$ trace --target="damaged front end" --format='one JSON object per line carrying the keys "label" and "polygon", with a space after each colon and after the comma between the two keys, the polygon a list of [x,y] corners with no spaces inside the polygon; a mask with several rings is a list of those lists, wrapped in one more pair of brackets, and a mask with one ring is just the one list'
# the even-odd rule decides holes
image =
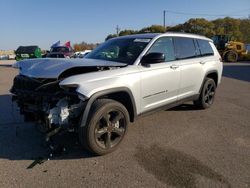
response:
{"label": "damaged front end", "polygon": [[[19,69],[19,74],[14,78],[13,85],[10,91],[13,95],[13,99],[17,104],[26,121],[31,121],[36,122],[37,129],[46,134],[46,140],[48,145],[51,150],[55,150],[57,144],[55,135],[60,135],[67,132],[74,132],[78,133],[80,128],[85,125],[87,120],[92,98],[90,92],[104,83],[98,78],[107,78],[105,71],[112,71],[127,66],[127,64],[109,61],[83,58],[85,59],[57,59],[46,58],[42,59],[35,59],[20,61],[14,67]],[[95,85],[91,84],[95,81]]]}
{"label": "damaged front end", "polygon": [[46,135],[47,142],[50,138],[61,130],[72,131],[76,131],[80,122],[81,116],[86,104],[83,97],[79,97],[79,95],[76,91],[77,86],[73,85],[68,87],[62,88],[59,86],[59,82],[63,79],[46,79],[32,78],[27,76],[21,75],[17,75],[14,80],[13,85],[11,89],[11,93],[13,94],[13,100],[17,102],[17,104],[20,109],[20,113],[24,115],[24,119],[27,121],[33,121],[37,122],[37,126],[40,131],[47,134]]}

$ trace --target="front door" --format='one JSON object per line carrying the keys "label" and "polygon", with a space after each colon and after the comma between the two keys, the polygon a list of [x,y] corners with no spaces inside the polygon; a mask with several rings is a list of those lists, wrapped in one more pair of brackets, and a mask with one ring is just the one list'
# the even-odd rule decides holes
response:
{"label": "front door", "polygon": [[157,39],[150,49],[147,53],[151,53],[156,52],[165,54],[165,62],[160,63],[156,64],[152,64],[148,67],[142,66],[140,67],[141,71],[141,111],[144,112],[175,102],[176,102],[180,83],[180,71],[178,63],[175,59],[175,55],[173,46],[173,42],[171,37],[163,37],[158,39]]}

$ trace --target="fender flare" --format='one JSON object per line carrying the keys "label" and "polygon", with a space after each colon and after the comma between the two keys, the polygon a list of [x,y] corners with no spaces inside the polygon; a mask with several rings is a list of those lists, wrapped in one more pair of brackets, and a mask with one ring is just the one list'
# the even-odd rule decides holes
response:
{"label": "fender flare", "polygon": [[[207,72],[206,73],[203,79],[199,92],[199,95],[201,93],[203,86],[205,82],[206,77],[210,74],[212,73],[216,73],[218,77],[219,75],[217,70],[211,70]],[[218,85],[218,83],[215,84]]]}
{"label": "fender flare", "polygon": [[90,110],[92,106],[92,105],[96,99],[100,97],[105,95],[114,93],[119,92],[126,92],[130,97],[132,104],[133,107],[134,119],[137,115],[136,106],[134,98],[132,94],[131,90],[125,87],[116,87],[118,88],[113,88],[105,90],[100,91],[95,93],[91,96],[87,102],[87,103],[82,116],[80,127],[82,127],[86,126],[86,125],[88,118]]}

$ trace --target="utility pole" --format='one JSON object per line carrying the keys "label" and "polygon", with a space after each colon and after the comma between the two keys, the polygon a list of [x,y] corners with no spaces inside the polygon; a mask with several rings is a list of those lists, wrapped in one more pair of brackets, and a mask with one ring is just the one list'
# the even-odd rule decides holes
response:
{"label": "utility pole", "polygon": [[118,38],[120,30],[120,29],[118,25],[116,27],[116,32]]}
{"label": "utility pole", "polygon": [[163,26],[166,31],[166,22],[165,24],[166,18],[166,10],[164,10],[163,13]]}

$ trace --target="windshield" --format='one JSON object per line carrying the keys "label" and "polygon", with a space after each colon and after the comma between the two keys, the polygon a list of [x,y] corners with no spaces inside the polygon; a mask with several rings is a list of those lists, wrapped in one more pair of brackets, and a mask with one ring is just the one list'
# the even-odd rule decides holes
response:
{"label": "windshield", "polygon": [[67,47],[53,47],[55,48],[51,48],[51,52],[69,52],[69,48]]}
{"label": "windshield", "polygon": [[152,39],[148,39],[124,38],[119,38],[115,39],[109,40],[98,47],[90,53],[84,57],[86,58],[93,59],[97,59],[111,61],[120,62],[132,65],[137,58],[146,46],[150,41]]}

